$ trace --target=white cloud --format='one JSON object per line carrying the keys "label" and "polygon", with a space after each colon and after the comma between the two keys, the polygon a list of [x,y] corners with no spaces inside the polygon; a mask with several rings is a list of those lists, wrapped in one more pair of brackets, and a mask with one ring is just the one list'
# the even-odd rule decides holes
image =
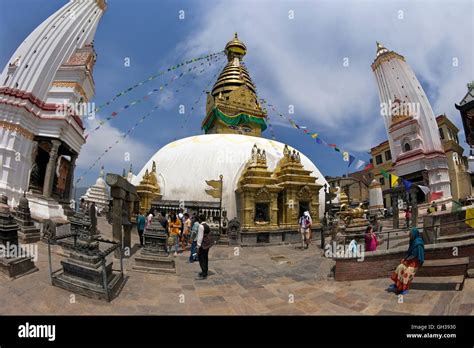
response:
{"label": "white cloud", "polygon": [[[79,170],[77,176],[77,180],[87,169],[87,173],[83,182],[86,184],[96,176],[92,173],[99,173],[101,165],[105,167],[105,172],[112,172],[121,174],[124,168],[128,171],[130,164],[133,164],[135,172],[140,169],[142,164],[146,162],[152,153],[152,149],[135,139],[128,136],[124,138],[124,132],[114,127],[109,123],[104,123],[98,131],[92,131],[87,139],[86,143],[82,148],[77,163]],[[109,146],[113,147],[96,163],[95,167],[89,170],[88,169]],[[95,120],[87,126],[94,127],[98,124]],[[116,139],[120,141],[115,145]],[[86,129],[86,134],[91,130]]]}

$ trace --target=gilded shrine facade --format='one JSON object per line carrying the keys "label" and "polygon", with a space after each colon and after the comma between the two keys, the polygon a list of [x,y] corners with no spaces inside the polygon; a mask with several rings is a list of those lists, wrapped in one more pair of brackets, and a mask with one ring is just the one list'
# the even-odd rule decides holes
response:
{"label": "gilded shrine facade", "polygon": [[242,225],[241,238],[241,245],[251,245],[265,243],[275,244],[299,242],[300,240],[298,221],[300,216],[306,211],[310,212],[313,222],[313,229],[321,229],[319,218],[319,192],[322,186],[316,183],[317,178],[311,175],[311,171],[305,170],[301,162],[300,154],[295,150],[290,151],[286,145],[282,157],[273,171],[268,170],[265,150],[259,149],[255,144],[249,159],[241,176],[236,190],[237,210],[238,218]]}

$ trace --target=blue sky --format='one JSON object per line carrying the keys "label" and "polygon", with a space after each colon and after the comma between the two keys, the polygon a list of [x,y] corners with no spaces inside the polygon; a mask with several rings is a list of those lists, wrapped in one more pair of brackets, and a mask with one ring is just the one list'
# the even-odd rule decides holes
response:
{"label": "blue sky", "polygon": [[[380,115],[377,86],[370,67],[375,55],[375,40],[403,55],[414,70],[428,95],[436,115],[444,113],[462,130],[459,113],[454,107],[466,93],[466,83],[474,79],[474,26],[474,2],[470,1],[273,1],[269,0],[245,1],[108,0],[108,9],[99,24],[95,39],[95,46],[98,56],[94,72],[96,95],[93,101],[100,105],[118,93],[160,70],[187,59],[222,50],[236,30],[249,50],[244,60],[260,96],[286,114],[290,104],[295,108],[294,119],[330,143],[334,143],[362,159],[369,159],[367,151],[387,137]],[[223,59],[200,73],[190,74],[174,81],[169,88],[121,114],[89,137],[80,154],[76,176],[80,176],[102,152],[133,125],[157,103],[164,105],[149,117],[125,139],[121,140],[96,167],[86,174],[79,186],[90,185],[96,178],[101,165],[105,166],[107,172],[121,172],[132,163],[136,174],[156,150],[174,139],[201,133],[200,124],[205,114],[205,97],[202,92],[213,82],[212,78],[225,64]],[[24,0],[12,1],[0,0],[0,65],[5,66],[17,47],[32,30],[67,1]],[[315,163],[324,175],[340,175],[347,172],[347,163],[333,150],[319,145],[269,111],[270,118],[277,139],[301,150]],[[131,101],[143,97],[151,89],[167,83],[172,76],[168,74],[130,93],[98,113],[102,118]],[[186,106],[186,115],[179,114],[179,105]],[[343,58],[349,58],[349,66],[343,67]],[[189,111],[198,99],[198,105],[193,113]],[[126,58],[130,59],[130,67],[123,66]],[[180,11],[184,11],[185,19],[179,19]],[[459,61],[458,66],[453,66],[453,57]],[[98,124],[94,121],[87,125],[93,128]],[[263,136],[271,138],[268,129]],[[465,146],[463,131],[460,138]]]}

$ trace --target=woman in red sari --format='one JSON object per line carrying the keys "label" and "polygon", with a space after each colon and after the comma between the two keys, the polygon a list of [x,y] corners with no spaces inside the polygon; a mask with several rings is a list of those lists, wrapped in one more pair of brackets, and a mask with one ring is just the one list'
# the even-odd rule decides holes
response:
{"label": "woman in red sari", "polygon": [[376,235],[373,230],[373,226],[369,225],[366,230],[365,237],[365,251],[375,251],[377,247],[378,243]]}
{"label": "woman in red sari", "polygon": [[415,226],[410,233],[410,242],[407,255],[400,263],[390,277],[395,282],[389,288],[389,290],[394,291],[398,294],[406,295],[417,270],[424,263],[424,243],[419,233],[418,229]]}

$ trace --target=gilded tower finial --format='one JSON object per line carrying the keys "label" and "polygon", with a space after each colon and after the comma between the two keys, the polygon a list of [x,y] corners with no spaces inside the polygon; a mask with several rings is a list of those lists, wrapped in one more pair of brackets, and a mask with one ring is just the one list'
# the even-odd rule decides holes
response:
{"label": "gilded tower finial", "polygon": [[225,52],[228,58],[229,62],[233,60],[234,58],[238,58],[239,60],[240,61],[246,53],[246,46],[243,42],[239,40],[237,32],[235,32],[234,37],[234,38],[227,43],[225,47]]}
{"label": "gilded tower finial", "polygon": [[221,133],[242,134],[256,136],[260,136],[261,132],[266,129],[266,110],[263,110],[258,100],[256,89],[244,64],[242,64],[242,59],[246,52],[246,46],[239,38],[237,33],[234,33],[234,37],[225,45],[225,53],[228,59],[228,62],[222,71],[207,98],[206,111],[206,116],[202,123],[202,127],[207,134],[214,133]]}

